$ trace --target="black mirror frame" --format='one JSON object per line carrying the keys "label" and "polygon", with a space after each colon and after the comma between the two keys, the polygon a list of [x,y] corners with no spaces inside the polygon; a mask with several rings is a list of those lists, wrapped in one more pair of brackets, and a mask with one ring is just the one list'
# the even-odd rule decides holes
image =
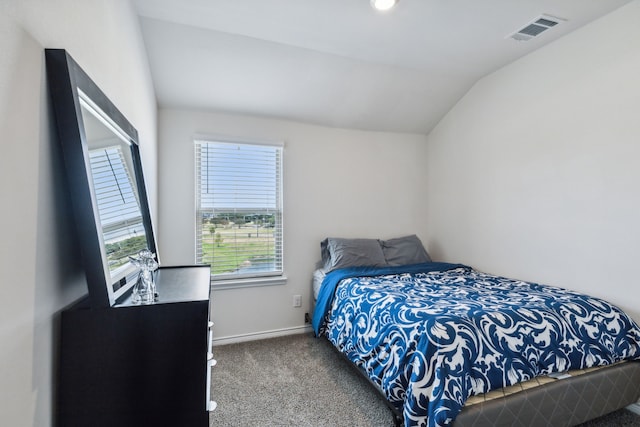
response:
{"label": "black mirror frame", "polygon": [[148,248],[152,253],[157,253],[139,150],[137,131],[117,108],[64,49],[45,49],[45,56],[48,82],[59,139],[63,152],[68,184],[77,228],[83,265],[86,273],[90,304],[95,307],[106,307],[114,305],[117,299],[114,294],[118,289],[118,297],[129,292],[134,284],[111,283],[109,271],[105,271],[104,249],[102,245],[102,231],[96,202],[92,194],[92,184],[90,180],[89,153],[81,111],[78,89],[90,98],[129,138],[142,217]]}

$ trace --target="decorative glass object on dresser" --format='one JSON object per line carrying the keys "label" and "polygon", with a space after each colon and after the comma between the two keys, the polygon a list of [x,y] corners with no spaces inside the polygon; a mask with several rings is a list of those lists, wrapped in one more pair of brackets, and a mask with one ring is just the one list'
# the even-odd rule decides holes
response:
{"label": "decorative glass object on dresser", "polygon": [[[57,425],[68,427],[79,426],[136,426],[155,425],[204,427],[209,425],[209,412],[216,407],[210,396],[211,369],[215,364],[212,353],[212,324],[210,320],[210,267],[205,265],[194,266],[158,267],[150,254],[157,253],[142,171],[136,130],[64,49],[45,49],[47,75],[59,141],[63,154],[81,254],[89,294],[61,312],[57,404]],[[133,289],[141,275],[152,296],[141,301],[134,301]],[[145,257],[132,260],[141,250]]]}

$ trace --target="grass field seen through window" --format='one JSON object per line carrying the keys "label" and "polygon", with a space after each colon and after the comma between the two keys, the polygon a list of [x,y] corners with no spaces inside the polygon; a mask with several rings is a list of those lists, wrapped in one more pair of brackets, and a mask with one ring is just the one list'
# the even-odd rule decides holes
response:
{"label": "grass field seen through window", "polygon": [[266,264],[273,266],[275,259],[275,247],[274,228],[247,223],[243,225],[227,225],[223,227],[213,227],[203,226],[202,237],[202,262],[211,265],[212,274],[234,273],[239,269],[258,269]]}

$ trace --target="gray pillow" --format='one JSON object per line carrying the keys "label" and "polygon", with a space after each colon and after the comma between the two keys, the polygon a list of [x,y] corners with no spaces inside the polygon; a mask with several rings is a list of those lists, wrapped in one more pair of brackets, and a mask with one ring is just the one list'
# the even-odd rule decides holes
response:
{"label": "gray pillow", "polygon": [[377,266],[379,267],[387,265],[380,243],[377,239],[362,239],[358,238],[354,239],[344,238],[327,238],[321,244],[321,250],[324,268],[327,273],[333,270],[340,268],[364,266]]}
{"label": "gray pillow", "polygon": [[403,237],[386,240],[380,240],[380,244],[386,261],[389,266],[397,266],[415,264],[427,262],[431,262],[431,259],[419,238],[415,235],[411,235]]}

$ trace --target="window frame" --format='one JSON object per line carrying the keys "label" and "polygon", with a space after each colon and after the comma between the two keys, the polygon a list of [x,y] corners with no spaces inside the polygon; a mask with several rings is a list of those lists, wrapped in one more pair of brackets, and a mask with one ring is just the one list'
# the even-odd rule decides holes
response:
{"label": "window frame", "polygon": [[280,141],[262,141],[250,139],[231,138],[227,136],[203,135],[194,135],[193,140],[195,169],[194,173],[195,193],[195,210],[194,214],[195,224],[195,263],[203,263],[202,258],[203,229],[204,227],[201,189],[202,169],[201,164],[202,146],[208,143],[215,144],[225,144],[245,146],[255,146],[270,147],[276,150],[275,170],[276,174],[276,201],[275,214],[279,219],[280,228],[276,227],[274,239],[276,262],[277,266],[279,260],[280,269],[247,273],[230,273],[214,274],[212,269],[211,280],[211,285],[217,289],[259,286],[280,285],[286,283],[284,249],[284,180],[283,176],[284,164],[284,143]]}

